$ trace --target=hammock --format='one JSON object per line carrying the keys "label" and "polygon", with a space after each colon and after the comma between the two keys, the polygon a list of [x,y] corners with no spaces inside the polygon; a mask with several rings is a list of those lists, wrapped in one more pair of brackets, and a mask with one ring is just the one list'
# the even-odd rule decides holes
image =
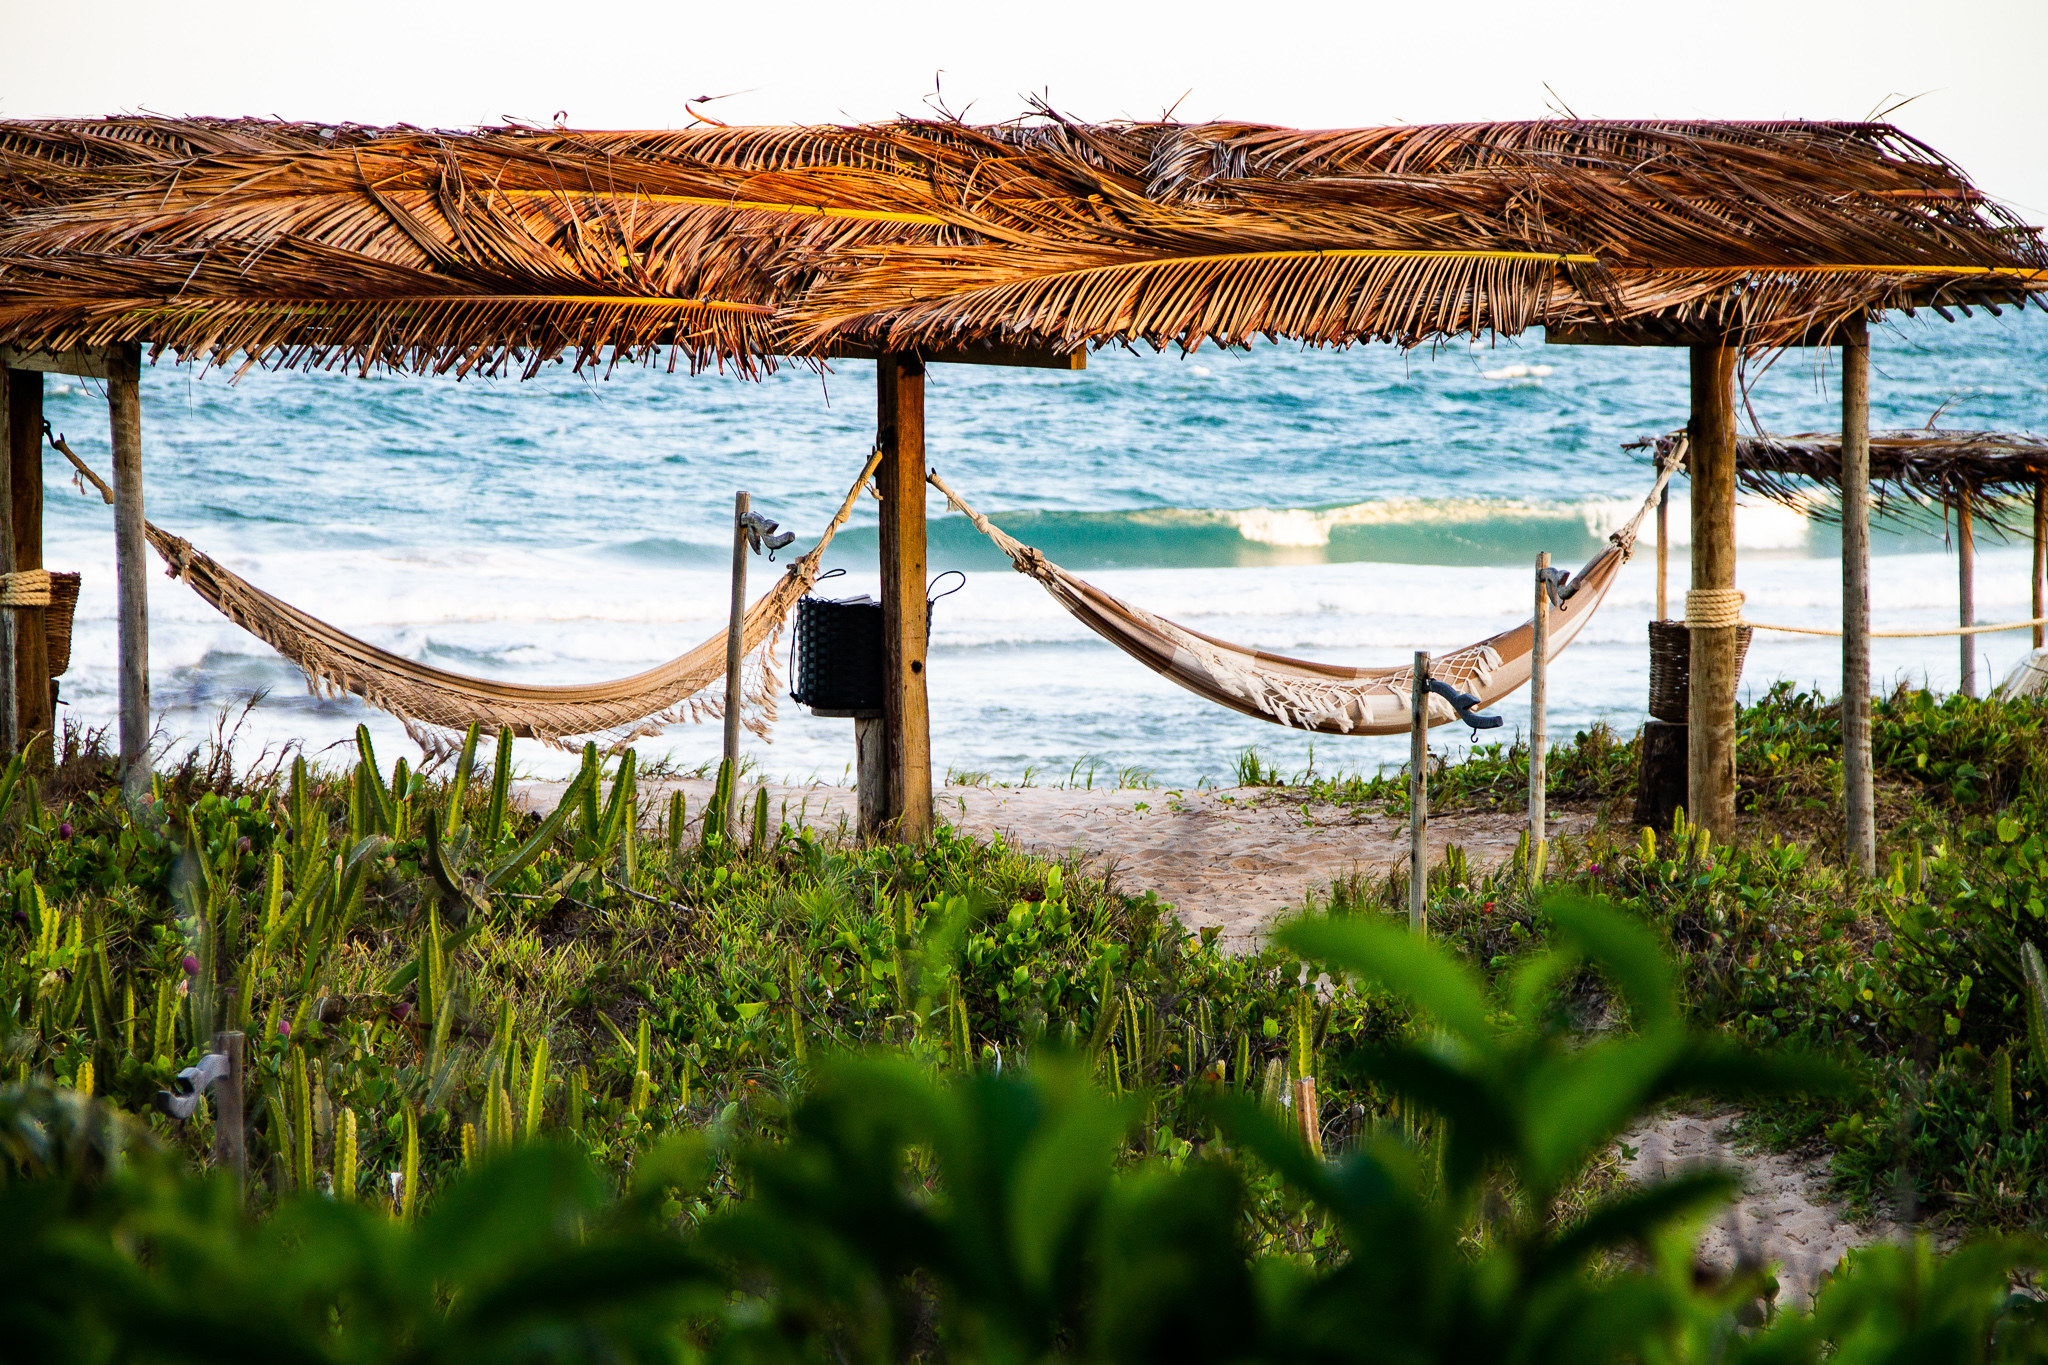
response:
{"label": "hammock", "polygon": [[[302,670],[316,695],[351,693],[398,718],[428,755],[442,755],[451,748],[448,734],[462,735],[474,723],[491,735],[508,726],[515,735],[562,748],[570,737],[605,735],[614,750],[675,723],[723,716],[724,698],[705,691],[726,676],[727,633],[722,631],[681,656],[628,678],[581,686],[528,686],[472,677],[430,667],[369,644],[259,589],[177,536],[145,521],[146,536],[167,565],[167,571],[238,626],[263,640]],[[743,650],[750,660],[742,691],[743,720],[753,732],[767,739],[781,685],[772,662],[789,608],[815,583],[821,556],[848,517],[881,456],[877,448],[816,544],[748,607],[744,617]],[[50,441],[111,505],[113,491],[54,434]]]}
{"label": "hammock", "polygon": [[[1411,732],[1411,666],[1356,668],[1291,658],[1217,639],[1132,606],[1077,578],[993,525],[932,471],[927,479],[1024,573],[1034,578],[1073,616],[1122,651],[1173,682],[1213,702],[1261,720],[1324,733],[1380,735]],[[1683,453],[1676,451],[1660,462],[1654,487],[1632,519],[1565,586],[1550,614],[1549,657],[1556,658],[1597,610],[1633,548],[1640,526],[1675,471]],[[1430,675],[1491,705],[1529,680],[1534,620],[1430,661]],[[1450,700],[1433,692],[1428,699],[1427,726],[1440,725],[1459,718]]]}

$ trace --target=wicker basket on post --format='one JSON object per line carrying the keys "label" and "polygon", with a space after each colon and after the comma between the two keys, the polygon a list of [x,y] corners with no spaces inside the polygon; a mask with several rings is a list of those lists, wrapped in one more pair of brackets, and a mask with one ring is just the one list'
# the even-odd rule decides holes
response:
{"label": "wicker basket on post", "polygon": [[[1649,623],[1650,659],[1649,712],[1652,719],[1642,728],[1638,790],[1633,819],[1636,824],[1662,831],[1670,828],[1674,811],[1685,804],[1687,788],[1690,631],[1683,620],[1654,620]],[[1745,625],[1738,631],[1736,664],[1738,678],[1754,632]]]}
{"label": "wicker basket on post", "polygon": [[50,602],[44,613],[44,630],[47,644],[50,676],[54,679],[63,675],[68,669],[75,612],[80,589],[81,575],[77,573],[52,571],[50,575]]}
{"label": "wicker basket on post", "polygon": [[[1650,674],[1648,710],[1652,717],[1672,724],[1685,724],[1688,718],[1689,696],[1690,631],[1683,620],[1654,620],[1649,622]],[[1738,632],[1736,669],[1738,678],[1753,636],[1753,628],[1744,625]]]}

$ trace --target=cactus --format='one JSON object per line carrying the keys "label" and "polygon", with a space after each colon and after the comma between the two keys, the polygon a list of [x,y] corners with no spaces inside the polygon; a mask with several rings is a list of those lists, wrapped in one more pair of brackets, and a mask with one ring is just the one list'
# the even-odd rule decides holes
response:
{"label": "cactus", "polygon": [[757,858],[764,857],[769,850],[769,821],[768,798],[766,787],[758,788],[752,816],[750,836],[750,853]]}
{"label": "cactus", "polygon": [[949,1042],[956,1068],[964,1071],[971,1067],[973,1059],[971,1049],[971,1027],[960,976],[957,971],[949,976],[947,1009],[949,1029]]}
{"label": "cactus", "polygon": [[669,805],[667,836],[671,863],[681,862],[687,821],[686,816],[686,800],[683,792],[679,789],[672,792]]}
{"label": "cactus", "polygon": [[2034,944],[2027,942],[2022,945],[2021,954],[2025,988],[2025,1005],[2028,1039],[2037,1077],[2048,1084],[2048,966],[2044,966],[2042,955]]}
{"label": "cactus", "polygon": [[530,1138],[538,1134],[542,1122],[549,1047],[544,1035],[536,1042],[527,1089],[524,1120],[524,1134]]}
{"label": "cactus", "polygon": [[400,1221],[411,1223],[417,1209],[419,1172],[419,1124],[417,1111],[409,1103],[403,1108],[404,1140],[399,1195],[395,1212]]}
{"label": "cactus", "polygon": [[336,1199],[345,1202],[353,1202],[356,1195],[357,1145],[357,1119],[353,1109],[344,1107],[338,1116],[335,1135],[332,1175],[333,1194]]}
{"label": "cactus", "polygon": [[502,832],[508,809],[513,735],[509,726],[501,730],[496,746],[492,787],[486,810],[483,833],[486,844],[496,841]]}

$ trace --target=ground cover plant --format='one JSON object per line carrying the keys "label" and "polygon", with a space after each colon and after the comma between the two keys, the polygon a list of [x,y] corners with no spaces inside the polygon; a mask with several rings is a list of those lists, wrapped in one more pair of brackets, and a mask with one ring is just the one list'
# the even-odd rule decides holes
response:
{"label": "ground cover plant", "polygon": [[[1863,1078],[1854,1096],[1780,1103],[1748,1123],[1754,1137],[1828,1158],[1845,1194],[1865,1212],[1970,1227],[2043,1229],[2048,1218],[2048,975],[2040,969],[2048,932],[2048,710],[2035,699],[1940,697],[1906,688],[1877,701],[1872,717],[1880,828],[1880,877],[1852,879],[1841,866],[1839,710],[1830,700],[1780,685],[1738,713],[1741,836],[1733,846],[1709,847],[1684,829],[1654,838],[1629,824],[1635,746],[1597,728],[1560,747],[1551,760],[1550,802],[1596,814],[1594,833],[1552,852],[1548,881],[1609,894],[1660,930],[1684,963],[1688,1006],[1697,1020],[1759,1045],[1792,1044],[1824,1049]],[[1543,937],[1519,867],[1472,878],[1457,853],[1433,871],[1432,923],[1490,971],[1504,971]],[[1434,779],[1432,809],[1512,809],[1526,796],[1526,752],[1494,745]],[[1397,778],[1330,779],[1286,790],[1282,799],[1373,801],[1404,810],[1406,785]],[[1338,906],[1405,905],[1402,878],[1334,887]]]}
{"label": "ground cover plant", "polygon": [[[1602,1054],[1603,1039],[1706,1039],[1727,1059],[1790,1046],[1833,1057],[1850,1083],[1772,1100],[1762,1137],[1829,1147],[1848,1191],[1868,1205],[1980,1228],[2037,1229],[2048,1209],[2038,1130],[2048,1099],[2048,984],[2036,942],[2047,844],[2035,703],[1939,701],[1903,692],[1878,707],[1887,875],[1859,883],[1809,839],[1647,838],[1616,817],[1630,746],[1602,732],[1560,749],[1553,796],[1607,810],[1593,837],[1480,873],[1456,850],[1432,870],[1432,931],[1461,964],[1417,965],[1372,933],[1406,898],[1400,878],[1342,882],[1266,950],[1235,957],[1177,928],[1161,906],[1004,847],[943,835],[926,849],[864,848],[802,827],[724,783],[706,815],[641,797],[635,760],[595,754],[553,809],[522,810],[511,794],[510,743],[479,743],[434,777],[380,763],[364,737],[351,767],[238,774],[219,754],[162,777],[148,803],[124,804],[92,743],[0,774],[0,842],[9,893],[0,1156],[25,1188],[19,1218],[108,1239],[96,1282],[148,1322],[190,1283],[227,1284],[232,1304],[289,1248],[310,1248],[295,1294],[255,1315],[320,1359],[417,1340],[422,1358],[554,1352],[569,1336],[656,1359],[694,1351],[874,1358],[1040,1355],[1337,1354],[1371,1295],[1355,1265],[1425,1265],[1367,1335],[1407,1341],[1408,1358],[1648,1358],[1806,1359],[1935,1330],[1947,1360],[2032,1340],[2003,1295],[2030,1243],[1935,1262],[1923,1249],[1875,1252],[1811,1315],[1750,1336],[1768,1281],[1674,1293],[1690,1199],[1673,1199],[1567,1257],[1479,1342],[1478,1302],[1429,1328],[1407,1310],[1542,1258],[1534,1248],[1635,1198],[1613,1181],[1610,1138],[1661,1091],[1611,1073],[1628,1101],[1533,1165],[1530,1150],[1457,1156],[1474,1133],[1513,1133],[1546,1049]],[[1827,704],[1787,690],[1743,710],[1745,811],[1762,825],[1823,824],[1835,740]],[[250,1185],[239,1199],[187,1187],[212,1142],[206,1111],[178,1125],[149,1104],[221,1027],[250,1037]],[[950,1210],[961,1180],[1020,1181],[1039,1142],[1077,1174],[1040,1192],[1066,1222],[978,1267],[971,1226],[922,1223],[890,1199]],[[1669,1021],[1640,963],[1625,990],[1599,923],[1652,932],[1674,957]],[[1506,749],[1449,769],[1437,791],[1474,803],[1505,800],[1518,756]],[[1566,1326],[1620,1274],[1640,1335],[1623,1347]],[[1399,783],[1333,782],[1273,797],[1404,800]],[[570,1274],[555,1298],[535,1287],[561,1268],[632,1262],[652,1278]],[[1545,898],[1562,889],[1611,902],[1578,927]],[[422,1267],[351,1307],[375,1277],[363,1259]],[[1251,1336],[1204,1336],[1212,1296]],[[115,1134],[136,1156],[107,1178],[103,1149]],[[457,1222],[526,1229],[487,1246]],[[501,1334],[451,1302],[498,1304]],[[1073,1283],[1046,1280],[1046,1258],[1086,1268]],[[831,1060],[852,1051],[885,1054],[869,1071]]]}
{"label": "ground cover plant", "polygon": [[[302,1191],[256,1222],[223,1180],[201,1184],[80,1093],[19,1085],[0,1091],[0,1301],[14,1358],[44,1360],[841,1360],[1761,1362],[2033,1359],[2048,1342],[2040,1303],[2010,1290],[2008,1277],[2039,1262],[2032,1244],[1988,1240],[1938,1262],[1924,1245],[1870,1248],[1824,1290],[1813,1313],[1770,1314],[1763,1270],[1702,1283],[1690,1263],[1693,1230],[1732,1187],[1724,1172],[1691,1172],[1575,1205],[1563,1196],[1587,1161],[1644,1107],[1679,1093],[1775,1093],[1835,1083],[1827,1067],[1754,1053],[1688,1026],[1654,934],[1614,908],[1566,897],[1545,903],[1551,948],[1529,956],[1497,995],[1455,955],[1376,915],[1313,920],[1282,931],[1281,945],[1331,975],[1334,989],[1399,1004],[1420,1026],[1409,1035],[1330,1058],[1402,1102],[1407,1135],[1381,1131],[1327,1162],[1271,1106],[1223,1086],[1199,1093],[1200,1149],[1129,1155],[1144,1140],[1146,1096],[1094,1086],[1085,1056],[1046,1050],[1029,1069],[978,1067],[946,1077],[905,1053],[817,1065],[781,1139],[741,1141],[716,1128],[678,1134],[647,1152],[618,1200],[575,1143],[518,1137],[453,1183],[430,1209],[397,1212]],[[1349,1254],[1321,1257],[1260,1248],[1251,1229],[1263,1175]],[[1557,982],[1590,972],[1611,992],[1631,1027],[1584,1040],[1553,1006]],[[721,1156],[742,1173],[749,1195],[679,1225],[670,1192],[700,1193]]]}
{"label": "ground cover plant", "polygon": [[[252,783],[192,763],[132,809],[112,786],[75,779],[91,748],[75,744],[54,780],[18,763],[0,774],[0,817],[12,927],[0,977],[6,1070],[110,1097],[197,1158],[213,1140],[205,1115],[184,1126],[150,1115],[151,1100],[225,1028],[249,1039],[248,1141],[259,1199],[304,1189],[415,1206],[478,1155],[542,1131],[570,1136],[621,1179],[636,1154],[667,1133],[716,1125],[742,1133],[778,1131],[812,1053],[887,1044],[955,1069],[1014,1066],[1045,1045],[1085,1056],[1112,1093],[1149,1089],[1147,1144],[1186,1143],[1181,1099],[1196,1076],[1279,1097],[1314,1066],[1325,1040],[1383,1028],[1355,1001],[1319,997],[1289,954],[1224,955],[1211,937],[1184,935],[1155,900],[1121,895],[1067,867],[943,833],[929,848],[860,847],[786,821],[766,801],[721,791],[708,815],[639,797],[635,756],[604,765],[594,750],[553,811],[521,811],[512,797],[509,736],[480,764],[477,735],[443,777],[381,765],[365,734],[351,768],[322,772],[300,760]],[[1329,1141],[1337,1144],[1379,1106],[1376,1095],[1339,1086],[1322,1092]],[[71,786],[73,798],[53,805],[41,788]],[[1276,1218],[1273,1237],[1309,1235]]]}

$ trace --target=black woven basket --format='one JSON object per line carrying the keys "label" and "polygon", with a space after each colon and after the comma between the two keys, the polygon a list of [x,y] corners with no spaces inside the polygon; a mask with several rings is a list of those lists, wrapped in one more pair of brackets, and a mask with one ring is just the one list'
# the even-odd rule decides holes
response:
{"label": "black woven basket", "polygon": [[[1656,719],[1676,724],[1687,724],[1689,707],[1689,660],[1690,630],[1682,620],[1654,620],[1649,623],[1650,663],[1649,713]],[[1736,672],[1738,679],[1753,636],[1753,628],[1744,626],[1738,631]]]}
{"label": "black woven basket", "polygon": [[879,711],[883,704],[884,653],[883,608],[872,600],[833,600],[806,595],[797,602],[790,693],[798,703],[822,711]]}

